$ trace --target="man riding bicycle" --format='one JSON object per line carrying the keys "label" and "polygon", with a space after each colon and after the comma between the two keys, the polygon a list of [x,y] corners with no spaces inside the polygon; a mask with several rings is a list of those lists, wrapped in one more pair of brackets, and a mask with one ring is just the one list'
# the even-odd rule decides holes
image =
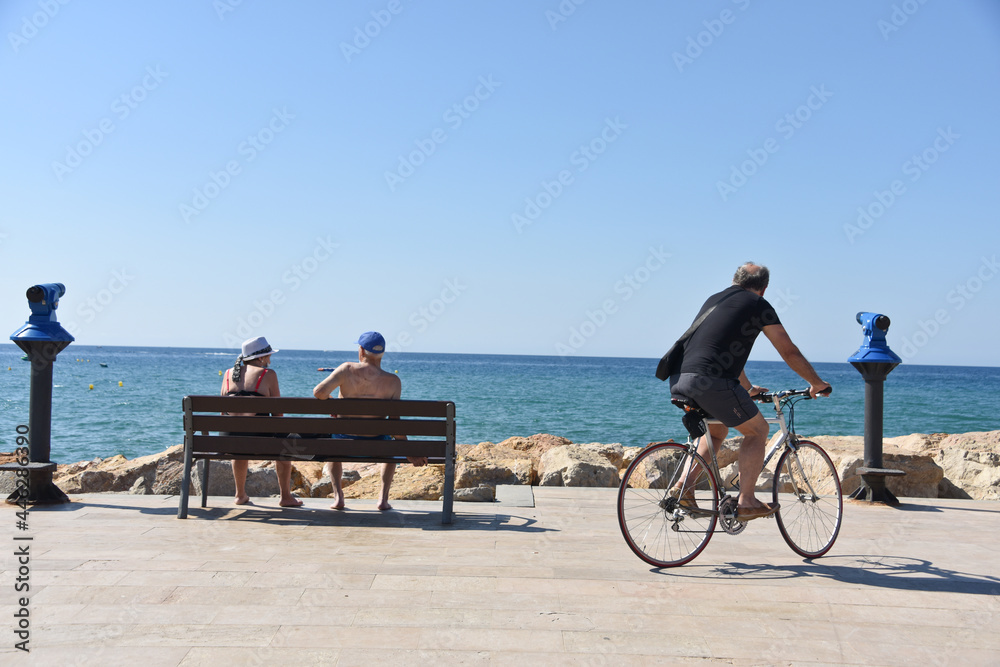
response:
{"label": "man riding bicycle", "polygon": [[[709,314],[683,343],[683,359],[678,371],[669,377],[671,394],[676,399],[689,399],[721,423],[708,426],[717,452],[731,426],[744,435],[738,458],[740,477],[737,520],[746,521],[774,514],[779,508],[777,504],[765,504],[757,500],[754,493],[757,480],[762,468],[769,427],[751,397],[768,389],[751,385],[743,369],[757,337],[762,331],[788,366],[808,383],[810,397],[829,393],[831,386],[821,379],[787,334],[774,309],[763,297],[769,282],[769,273],[766,267],[749,262],[737,268],[732,286],[708,298],[697,315]],[[694,508],[693,486],[681,499],[681,504]],[[704,458],[709,458],[708,445],[702,437],[698,451]]]}

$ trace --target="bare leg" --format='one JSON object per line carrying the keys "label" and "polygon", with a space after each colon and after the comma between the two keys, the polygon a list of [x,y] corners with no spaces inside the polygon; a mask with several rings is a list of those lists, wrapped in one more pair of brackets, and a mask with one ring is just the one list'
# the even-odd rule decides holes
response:
{"label": "bare leg", "polygon": [[[722,424],[709,424],[709,431],[714,449],[717,453],[728,433],[728,428]],[[699,466],[693,466],[693,459],[688,459],[687,465],[688,469],[683,479],[682,486],[686,489],[695,485],[700,476],[706,472],[701,470]],[[706,462],[711,460],[707,438],[703,436],[699,438],[698,447],[698,452]]]}
{"label": "bare leg", "polygon": [[242,505],[249,502],[249,496],[246,494],[245,487],[249,461],[245,460],[231,460],[235,485],[235,497],[234,501],[236,505]]}
{"label": "bare leg", "polygon": [[342,483],[343,473],[343,466],[341,462],[327,462],[323,467],[324,474],[330,476],[334,489],[334,502],[331,506],[331,509],[340,510],[344,509],[345,505],[345,500]]}
{"label": "bare leg", "polygon": [[291,472],[292,466],[290,461],[276,461],[275,464],[281,498],[278,504],[282,507],[297,507],[302,506],[303,502],[291,494]]}
{"label": "bare leg", "polygon": [[766,444],[769,428],[764,416],[759,413],[754,417],[735,427],[744,436],[739,453],[740,488],[739,501],[739,507],[749,509],[764,506],[755,496],[755,486],[763,465]]}
{"label": "bare leg", "polygon": [[380,501],[377,507],[379,510],[384,511],[392,509],[388,501],[389,495],[389,489],[394,476],[396,465],[395,463],[382,464],[380,496]]}

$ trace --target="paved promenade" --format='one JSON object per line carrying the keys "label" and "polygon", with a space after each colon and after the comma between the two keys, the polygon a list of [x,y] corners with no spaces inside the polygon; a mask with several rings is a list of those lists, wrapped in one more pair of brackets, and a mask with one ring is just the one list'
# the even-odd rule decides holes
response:
{"label": "paved promenade", "polygon": [[[319,499],[307,499],[305,509],[279,509],[275,499],[255,499],[256,505],[236,508],[225,498],[212,498],[215,507],[203,511],[192,498],[191,519],[176,520],[177,497],[121,495],[73,495],[71,504],[29,511],[29,531],[17,531],[16,507],[0,508],[0,539],[4,540],[0,594],[0,663],[7,665],[139,665],[143,667],[211,665],[400,665],[404,664],[569,665],[732,664],[997,665],[1000,657],[1000,502],[906,499],[900,509],[847,503],[843,530],[831,554],[812,563],[797,557],[783,542],[773,519],[754,520],[739,537],[718,533],[699,558],[681,569],[652,570],[628,550],[617,528],[614,489],[535,488],[532,492],[505,486],[502,504],[458,503],[454,525],[440,525],[440,503],[395,500],[395,511],[379,514],[372,501],[349,501],[349,511],[333,512]],[[30,655],[16,650],[16,547],[30,544]]]}

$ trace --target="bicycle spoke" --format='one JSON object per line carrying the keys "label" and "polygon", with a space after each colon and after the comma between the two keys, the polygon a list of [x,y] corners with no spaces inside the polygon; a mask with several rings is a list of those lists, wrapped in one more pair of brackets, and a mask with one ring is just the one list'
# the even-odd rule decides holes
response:
{"label": "bicycle spoke", "polygon": [[[715,510],[717,501],[715,480],[705,473],[707,467],[697,454],[688,453],[683,446],[674,444],[658,444],[641,453],[626,471],[619,491],[618,510],[620,528],[630,548],[643,560],[658,567],[668,567],[680,565],[693,559],[707,544],[715,528],[716,516],[705,512]],[[700,468],[695,483],[685,486],[684,481],[686,466],[691,459]],[[670,493],[676,485],[679,492]]]}
{"label": "bicycle spoke", "polygon": [[777,520],[782,535],[791,548],[799,554],[808,558],[822,556],[831,548],[838,534],[842,521],[842,495],[838,473],[826,453],[817,444],[801,440],[794,448],[789,447],[779,459],[774,480],[773,500],[781,505]]}

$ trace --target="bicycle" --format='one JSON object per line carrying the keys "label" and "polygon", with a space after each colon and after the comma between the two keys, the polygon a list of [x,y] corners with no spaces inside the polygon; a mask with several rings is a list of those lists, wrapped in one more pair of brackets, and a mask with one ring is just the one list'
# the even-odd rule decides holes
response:
{"label": "bicycle", "polygon": [[[719,423],[692,402],[672,399],[673,404],[686,410],[682,421],[690,434],[686,443],[663,442],[651,444],[641,452],[626,470],[619,489],[617,509],[620,529],[629,547],[645,562],[660,568],[679,566],[689,562],[702,552],[712,537],[718,523],[727,534],[736,535],[745,530],[746,522],[737,520],[737,498],[728,494],[723,486],[708,424]],[[826,452],[817,444],[800,438],[794,431],[794,404],[808,396],[808,390],[786,390],[755,395],[755,400],[772,403],[776,414],[766,422],[779,425],[764,459],[764,468],[779,449],[783,450],[777,460],[772,488],[772,501],[781,504],[775,517],[782,536],[793,551],[807,559],[823,556],[831,549],[839,533],[843,514],[843,495],[837,470]],[[700,437],[708,438],[711,465],[696,451]],[[738,491],[737,475],[732,475],[726,485]],[[697,472],[694,481],[686,481],[693,465]]]}

